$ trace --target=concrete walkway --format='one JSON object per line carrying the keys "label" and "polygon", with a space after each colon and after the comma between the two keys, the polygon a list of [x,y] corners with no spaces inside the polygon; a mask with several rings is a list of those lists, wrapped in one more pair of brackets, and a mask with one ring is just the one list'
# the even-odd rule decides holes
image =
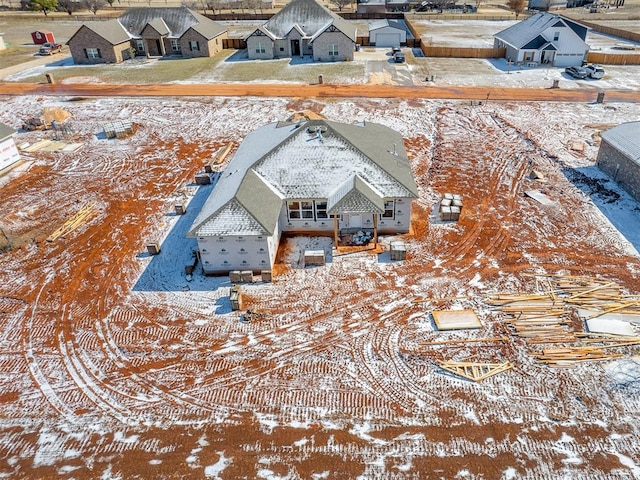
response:
{"label": "concrete walkway", "polygon": [[49,64],[53,67],[59,66],[69,60],[72,57],[66,48],[67,51],[48,56],[34,56],[33,60],[15,65],[7,68],[0,69],[0,79],[5,79],[10,76],[27,70]]}

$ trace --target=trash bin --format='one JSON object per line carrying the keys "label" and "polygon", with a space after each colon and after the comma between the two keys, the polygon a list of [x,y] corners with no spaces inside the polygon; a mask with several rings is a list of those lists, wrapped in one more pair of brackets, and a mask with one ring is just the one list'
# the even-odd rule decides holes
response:
{"label": "trash bin", "polygon": [[360,44],[355,44],[355,51],[358,52],[360,51]]}

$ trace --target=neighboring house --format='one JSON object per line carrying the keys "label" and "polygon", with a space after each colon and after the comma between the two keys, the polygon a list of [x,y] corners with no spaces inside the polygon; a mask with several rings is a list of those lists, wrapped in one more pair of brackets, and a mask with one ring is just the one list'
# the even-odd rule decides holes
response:
{"label": "neighboring house", "polygon": [[407,33],[405,26],[401,22],[384,19],[382,20],[377,20],[369,24],[369,44],[378,47],[391,47],[403,45],[406,45]]}
{"label": "neighboring house", "polygon": [[357,0],[357,13],[386,13],[386,0]]}
{"label": "neighboring house", "polygon": [[366,122],[349,125],[323,120],[308,120],[296,122],[278,122],[261,127],[248,135],[242,143],[193,223],[187,236],[196,237],[205,274],[223,274],[233,270],[260,270],[273,268],[282,232],[332,235],[338,244],[342,235],[361,231],[371,233],[375,241],[378,233],[403,233],[409,231],[412,199],[419,196],[400,134],[380,124]]}
{"label": "neighboring house", "polygon": [[185,58],[200,57],[210,57],[222,50],[222,40],[227,38],[227,28],[185,7],[178,8],[136,8],[128,10],[119,18],[106,21],[89,22],[82,25],[67,43],[74,61],[78,64],[97,63],[119,63],[136,55],[143,56],[158,56],[177,55]]}
{"label": "neighboring house", "polygon": [[20,159],[19,153],[15,144],[13,136],[17,133],[17,131],[4,123],[0,123],[0,172],[10,167]]}
{"label": "neighboring house", "polygon": [[555,10],[566,9],[568,5],[567,0],[529,0],[528,5],[528,10],[550,11]]}
{"label": "neighboring house", "polygon": [[312,56],[315,61],[336,61],[353,60],[356,40],[356,27],[314,0],[293,0],[272,17],[262,26],[245,38],[247,46],[248,58],[253,59],[267,59]]}
{"label": "neighboring house", "polygon": [[518,64],[529,64],[533,65],[544,64],[558,67],[579,66],[586,57],[589,48],[585,41],[587,33],[587,28],[569,19],[545,12],[536,14],[494,35],[494,48],[506,48],[506,59]]}
{"label": "neighboring house", "polygon": [[600,169],[609,175],[623,188],[637,200],[640,201],[640,121],[624,123],[605,131],[601,135],[601,143],[597,157],[597,164]]}

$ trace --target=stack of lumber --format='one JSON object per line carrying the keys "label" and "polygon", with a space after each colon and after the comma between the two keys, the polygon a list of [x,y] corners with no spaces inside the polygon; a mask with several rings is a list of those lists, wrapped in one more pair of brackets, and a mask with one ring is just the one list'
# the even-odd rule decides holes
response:
{"label": "stack of lumber", "polygon": [[608,360],[621,357],[621,353],[607,353],[601,348],[585,346],[581,347],[573,347],[561,348],[545,349],[541,352],[534,352],[532,353],[538,362],[544,363],[551,366],[560,367],[568,367],[572,366],[577,362],[601,360]]}
{"label": "stack of lumber", "polygon": [[61,226],[57,229],[46,239],[48,242],[52,242],[61,237],[63,237],[77,228],[81,225],[87,222],[90,218],[96,214],[95,204],[86,204],[77,212],[71,217]]}
{"label": "stack of lumber", "polygon": [[535,338],[564,337],[569,333],[568,314],[564,303],[552,293],[540,293],[538,294],[499,294],[490,296],[487,302],[497,306],[497,310],[501,311],[507,315],[505,322],[516,336],[526,338]]}

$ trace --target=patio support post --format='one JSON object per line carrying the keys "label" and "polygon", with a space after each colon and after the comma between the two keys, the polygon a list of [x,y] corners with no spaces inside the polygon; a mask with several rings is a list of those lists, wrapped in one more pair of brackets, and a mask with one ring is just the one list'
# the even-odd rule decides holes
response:
{"label": "patio support post", "polygon": [[338,215],[336,214],[334,214],[334,239],[335,247],[338,248],[339,239],[338,230]]}
{"label": "patio support post", "polygon": [[378,241],[377,222],[378,224],[378,215],[374,213],[373,216],[374,237],[374,246],[377,245]]}

